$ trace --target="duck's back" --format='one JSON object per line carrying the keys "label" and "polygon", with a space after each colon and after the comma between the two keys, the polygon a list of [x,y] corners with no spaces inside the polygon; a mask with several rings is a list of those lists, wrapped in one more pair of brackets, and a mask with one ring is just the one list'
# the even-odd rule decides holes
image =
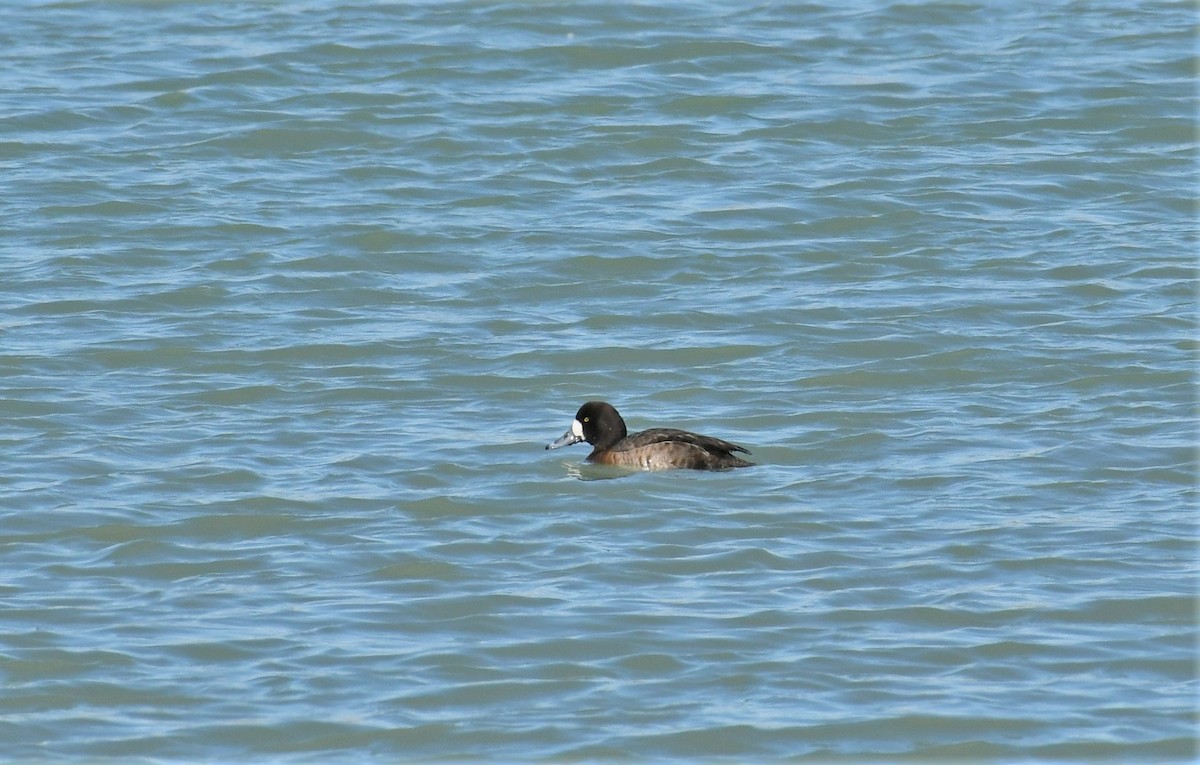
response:
{"label": "duck's back", "polygon": [[750,453],[745,448],[721,439],[672,428],[654,428],[629,435],[606,449],[596,449],[588,459],[601,464],[618,465],[652,470],[681,468],[716,470],[750,466],[754,464],[734,455],[733,452]]}

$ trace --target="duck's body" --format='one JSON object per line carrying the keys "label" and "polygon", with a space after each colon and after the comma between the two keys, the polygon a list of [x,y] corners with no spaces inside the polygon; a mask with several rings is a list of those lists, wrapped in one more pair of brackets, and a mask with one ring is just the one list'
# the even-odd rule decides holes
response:
{"label": "duck's body", "polygon": [[585,404],[578,411],[570,429],[560,438],[545,448],[553,449],[584,441],[595,447],[586,460],[599,464],[654,470],[682,468],[709,470],[720,470],[750,466],[754,464],[734,455],[734,451],[750,454],[744,447],[713,437],[673,428],[654,428],[628,435],[625,423],[615,408],[605,402],[593,401]]}

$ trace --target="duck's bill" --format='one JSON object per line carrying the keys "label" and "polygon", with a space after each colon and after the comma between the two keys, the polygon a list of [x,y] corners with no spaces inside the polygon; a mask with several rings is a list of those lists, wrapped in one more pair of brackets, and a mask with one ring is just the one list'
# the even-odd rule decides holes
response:
{"label": "duck's bill", "polygon": [[573,421],[572,426],[558,439],[546,445],[547,450],[555,449],[575,444],[585,440],[582,431],[582,427],[578,421]]}

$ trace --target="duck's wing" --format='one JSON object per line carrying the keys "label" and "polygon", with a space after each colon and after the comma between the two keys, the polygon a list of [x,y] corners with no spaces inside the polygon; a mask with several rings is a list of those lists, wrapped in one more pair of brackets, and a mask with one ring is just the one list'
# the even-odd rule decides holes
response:
{"label": "duck's wing", "polygon": [[629,435],[613,447],[614,452],[640,448],[658,443],[680,443],[693,445],[710,452],[729,454],[733,452],[751,453],[748,449],[722,439],[673,428],[653,428]]}

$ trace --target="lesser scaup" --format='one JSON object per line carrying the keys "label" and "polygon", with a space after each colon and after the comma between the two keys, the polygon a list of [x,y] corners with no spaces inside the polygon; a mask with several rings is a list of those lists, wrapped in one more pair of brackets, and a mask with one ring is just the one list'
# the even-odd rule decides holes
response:
{"label": "lesser scaup", "polygon": [[596,463],[652,470],[679,468],[718,470],[750,466],[754,464],[736,456],[732,452],[750,453],[748,449],[720,439],[673,428],[655,428],[628,435],[625,423],[615,408],[606,402],[590,401],[579,409],[571,426],[562,437],[547,445],[545,449],[554,449],[584,441],[595,447],[586,460]]}

